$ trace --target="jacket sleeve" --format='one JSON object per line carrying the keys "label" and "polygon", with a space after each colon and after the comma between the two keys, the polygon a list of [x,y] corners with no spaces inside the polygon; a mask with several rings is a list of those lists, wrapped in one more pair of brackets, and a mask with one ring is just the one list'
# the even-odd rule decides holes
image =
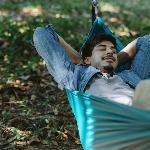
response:
{"label": "jacket sleeve", "polygon": [[146,35],[142,37],[139,37],[137,41],[136,48],[136,56],[135,56],[133,61],[131,67],[138,75],[141,79],[145,79],[149,77],[150,75],[150,34],[148,35]]}
{"label": "jacket sleeve", "polygon": [[75,65],[71,63],[71,62],[64,48],[60,46],[59,40],[57,35],[56,33],[50,25],[44,28],[42,27],[38,27],[35,31],[33,37],[33,39],[34,45],[39,55],[43,58],[46,63],[49,73],[53,76],[56,82],[62,87],[66,87],[67,86],[65,82],[64,81],[68,74],[73,72]]}

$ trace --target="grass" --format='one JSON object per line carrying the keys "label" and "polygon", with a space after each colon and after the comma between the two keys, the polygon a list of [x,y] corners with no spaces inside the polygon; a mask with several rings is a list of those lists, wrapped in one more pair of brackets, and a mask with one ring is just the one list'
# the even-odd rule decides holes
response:
{"label": "grass", "polygon": [[[42,61],[31,44],[33,32],[37,26],[44,26],[50,23],[61,36],[76,49],[79,50],[91,26],[90,13],[90,1],[73,0],[75,1],[67,0],[62,1],[58,0],[39,0],[35,1],[29,0],[1,0],[0,7],[0,78],[0,118],[1,116],[0,124],[1,128],[0,145],[0,149],[33,149],[37,147],[40,149],[81,149],[76,125],[64,92],[58,89],[56,84],[48,74]],[[112,31],[119,35],[123,42],[126,44],[130,41],[138,37],[149,33],[150,29],[150,11],[149,0],[140,1],[140,0],[128,0],[102,0],[99,6],[106,24],[110,27]]]}

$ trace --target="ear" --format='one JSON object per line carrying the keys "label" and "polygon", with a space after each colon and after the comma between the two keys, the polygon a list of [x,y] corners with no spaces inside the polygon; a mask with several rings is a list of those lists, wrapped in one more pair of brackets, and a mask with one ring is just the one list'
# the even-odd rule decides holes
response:
{"label": "ear", "polygon": [[91,63],[91,57],[85,57],[84,62],[85,64],[90,65]]}

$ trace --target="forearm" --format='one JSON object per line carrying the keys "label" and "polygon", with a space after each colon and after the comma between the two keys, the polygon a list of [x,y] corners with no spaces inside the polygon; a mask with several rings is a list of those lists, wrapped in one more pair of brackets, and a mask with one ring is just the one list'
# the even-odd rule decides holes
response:
{"label": "forearm", "polygon": [[118,53],[118,61],[119,65],[125,64],[126,63],[132,60],[134,57],[136,53],[136,47],[137,39],[135,40],[130,43],[122,50]]}
{"label": "forearm", "polygon": [[82,58],[80,54],[67,43],[66,42],[63,38],[58,35],[60,44],[65,50],[69,56],[72,62],[72,63],[76,64],[81,63]]}

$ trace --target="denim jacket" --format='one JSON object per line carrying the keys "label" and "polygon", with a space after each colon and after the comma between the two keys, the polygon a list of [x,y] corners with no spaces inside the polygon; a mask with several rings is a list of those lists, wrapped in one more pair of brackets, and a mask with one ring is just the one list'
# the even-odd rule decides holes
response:
{"label": "denim jacket", "polygon": [[[83,92],[85,91],[85,88],[89,81],[92,77],[100,72],[99,70],[91,66],[80,64],[76,65],[72,63],[64,48],[60,45],[58,37],[56,33],[50,25],[48,25],[48,26],[44,28],[42,27],[38,27],[35,31],[33,37],[34,44],[39,55],[43,58],[46,63],[49,73],[53,76],[55,80],[61,88],[68,88],[73,90],[77,90]],[[137,68],[137,65],[139,65],[139,61],[137,60],[141,60],[141,55],[145,57],[145,53],[142,53],[142,54],[138,52],[131,66],[131,70],[125,70],[118,74],[124,81],[134,87],[138,84],[140,80],[145,78],[147,71],[146,72],[144,68]],[[139,52],[142,45],[141,45],[144,41],[142,37],[138,39],[137,48]],[[149,65],[145,66],[150,70],[150,65]],[[150,64],[150,61],[147,57],[147,60]],[[142,71],[142,75],[137,73],[141,72]],[[148,44],[146,45],[150,47],[149,45]]]}

